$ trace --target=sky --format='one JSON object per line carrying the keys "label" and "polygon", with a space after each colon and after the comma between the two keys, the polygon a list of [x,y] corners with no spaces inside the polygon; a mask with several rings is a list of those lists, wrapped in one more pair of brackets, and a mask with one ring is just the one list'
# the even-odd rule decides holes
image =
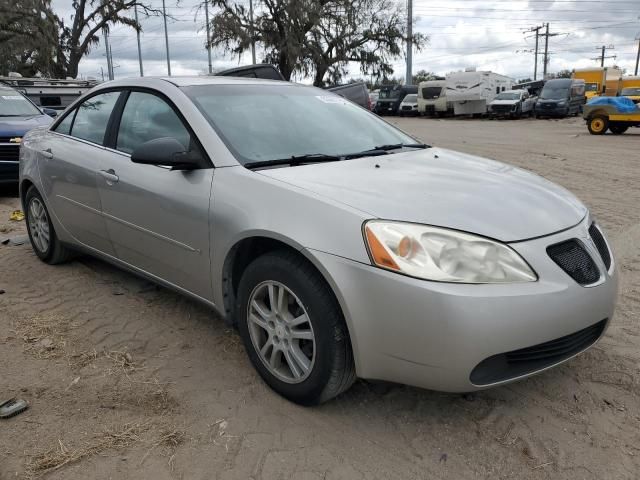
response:
{"label": "sky", "polygon": [[[619,65],[633,75],[640,32],[640,0],[414,0],[414,30],[428,35],[431,39],[425,49],[413,52],[413,73],[423,69],[441,75],[471,67],[481,70],[489,70],[518,79],[533,77],[535,36],[529,29],[548,23],[550,32],[556,35],[549,38],[550,59],[547,71],[600,66],[593,58],[600,56],[602,44],[612,48],[605,53],[617,57],[605,60],[605,66]],[[204,11],[197,8],[199,0],[166,0],[167,11],[173,18],[168,20],[169,49],[172,75],[204,74],[208,71]],[[145,75],[167,75],[167,68],[162,17],[142,17],[141,50]],[[119,25],[111,27],[110,39],[116,78],[139,76],[138,56],[135,31],[129,27]],[[102,40],[80,64],[80,75],[102,78],[102,72],[106,75],[105,47]],[[250,53],[239,58],[214,49],[212,53],[214,71],[251,63]],[[68,21],[73,13],[69,0],[53,0],[54,11]],[[405,60],[403,56],[394,63],[395,75],[403,77],[405,72]],[[357,64],[350,67],[350,76],[360,77]],[[163,0],[149,0],[152,6],[161,8]],[[540,79],[542,69],[542,54],[537,71]],[[312,79],[296,78],[301,82],[310,83]],[[262,53],[258,44],[257,49],[258,62]],[[259,8],[260,0],[254,0],[255,8]],[[542,51],[545,38],[540,38]],[[249,0],[237,0],[247,5]]]}

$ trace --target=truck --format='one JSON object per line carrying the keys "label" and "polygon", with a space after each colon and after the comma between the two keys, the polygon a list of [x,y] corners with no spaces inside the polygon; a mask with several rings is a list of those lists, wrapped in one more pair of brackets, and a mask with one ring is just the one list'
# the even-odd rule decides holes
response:
{"label": "truck", "polygon": [[397,115],[401,103],[407,94],[418,94],[418,86],[412,85],[383,85],[380,89],[378,100],[375,105],[374,112],[379,115]]}
{"label": "truck", "polygon": [[482,71],[469,70],[462,72],[456,72],[448,74],[446,78],[446,95],[448,99],[453,105],[454,115],[477,115],[486,114],[488,105],[500,93],[512,89],[513,83],[513,79],[503,75],[488,71]]}
{"label": "truck", "polygon": [[435,116],[442,116],[446,114],[453,114],[453,104],[448,99],[446,93],[446,79],[440,80],[431,80],[420,82],[418,89],[418,111],[420,115]]}
{"label": "truck", "polygon": [[97,80],[90,79],[86,80],[67,79],[27,78],[14,73],[6,77],[0,77],[0,83],[12,87],[24,95],[36,105],[42,108],[54,109],[59,111],[63,110],[80,96],[98,84]]}
{"label": "truck", "polygon": [[640,76],[629,76],[625,77],[622,77],[621,81],[620,96],[628,97],[636,104],[640,103]]}
{"label": "truck", "polygon": [[488,110],[491,118],[505,117],[512,118],[520,118],[525,115],[529,117],[533,115],[537,97],[531,96],[527,90],[519,89],[521,90],[508,90],[497,95],[489,105]]}
{"label": "truck", "polygon": [[597,68],[573,69],[571,78],[584,80],[585,84],[585,95],[588,100],[596,96],[602,95],[605,93],[607,74],[607,67],[599,67]]}
{"label": "truck", "polygon": [[608,68],[607,71],[605,85],[605,90],[603,95],[606,96],[613,97],[618,96],[621,90],[621,85],[622,71],[618,69],[614,68]]}

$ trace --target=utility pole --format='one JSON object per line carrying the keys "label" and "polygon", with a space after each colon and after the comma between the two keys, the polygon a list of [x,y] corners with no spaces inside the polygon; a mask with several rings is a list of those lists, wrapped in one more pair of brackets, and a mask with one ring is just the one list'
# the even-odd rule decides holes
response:
{"label": "utility pole", "polygon": [[412,35],[413,13],[413,0],[407,0],[407,38],[406,69],[406,75],[405,84],[412,85],[413,81],[412,74]]}
{"label": "utility pole", "polygon": [[167,28],[166,11],[165,0],[162,0],[163,15],[164,25],[165,40],[166,50],[167,68],[168,76],[171,76],[170,58],[170,54],[168,36]]}
{"label": "utility pole", "polygon": [[540,37],[539,31],[545,26],[543,25],[541,26],[533,27],[525,32],[535,32],[535,36],[534,65],[534,72],[533,81],[537,80],[537,76],[539,48],[539,35]]}
{"label": "utility pole", "polygon": [[[137,48],[138,52],[139,66],[140,76],[143,77],[144,75],[143,70],[143,66],[141,52],[140,30],[137,27],[136,31],[137,39]],[[138,13],[137,8],[137,4],[135,4],[134,9],[135,21],[137,25],[139,27]]]}
{"label": "utility pole", "polygon": [[548,59],[548,50],[549,28],[549,23],[547,22],[546,24],[545,41],[544,61],[543,70],[543,79],[546,79],[547,75]]}
{"label": "utility pole", "polygon": [[635,70],[635,74],[637,77],[638,73],[638,69],[640,61],[640,35],[638,38],[638,49],[636,61]]}
{"label": "utility pole", "polygon": [[206,31],[207,44],[208,64],[208,70],[209,74],[212,74],[212,66],[211,47],[210,43],[211,39],[210,31],[209,16],[209,11],[208,7],[209,3],[209,0],[205,0],[205,9]]}
{"label": "utility pole", "polygon": [[251,45],[252,60],[252,64],[256,64],[256,56],[254,36],[254,25],[253,4],[253,0],[249,0],[250,25]]}
{"label": "utility pole", "polygon": [[105,44],[105,51],[107,62],[107,73],[109,81],[114,79],[112,64],[111,50],[109,45],[108,32],[107,28],[105,26],[103,29],[103,33]]}
{"label": "utility pole", "polygon": [[616,57],[616,55],[612,55],[606,56],[606,51],[609,50],[616,48],[612,45],[602,45],[601,47],[597,47],[598,50],[601,50],[601,55],[597,57],[592,58],[592,60],[599,61],[600,61],[601,68],[602,67],[604,67],[604,63],[605,59],[613,58],[614,60]]}

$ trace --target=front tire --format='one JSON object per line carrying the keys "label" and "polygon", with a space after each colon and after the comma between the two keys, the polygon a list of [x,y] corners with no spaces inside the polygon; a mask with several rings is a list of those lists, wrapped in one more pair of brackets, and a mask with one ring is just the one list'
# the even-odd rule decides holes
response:
{"label": "front tire", "polygon": [[239,332],[251,362],[265,382],[279,394],[296,403],[304,405],[315,405],[331,399],[349,388],[355,380],[355,370],[350,340],[339,304],[325,280],[306,259],[288,251],[274,251],[266,254],[256,259],[247,267],[239,283],[236,311]]}
{"label": "front tire", "polygon": [[603,135],[607,130],[609,126],[609,121],[607,116],[601,115],[595,115],[589,119],[587,124],[589,132],[593,135]]}
{"label": "front tire", "polygon": [[44,262],[51,265],[63,263],[69,261],[73,256],[73,252],[64,246],[59,240],[50,219],[49,213],[43,199],[35,187],[31,186],[28,190],[25,197],[25,219],[27,226],[28,233],[32,247],[36,255]]}

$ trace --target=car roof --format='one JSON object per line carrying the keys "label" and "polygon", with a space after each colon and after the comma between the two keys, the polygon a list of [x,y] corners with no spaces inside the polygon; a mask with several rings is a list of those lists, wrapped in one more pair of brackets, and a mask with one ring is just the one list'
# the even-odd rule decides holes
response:
{"label": "car roof", "polygon": [[165,76],[153,77],[136,77],[121,79],[100,84],[101,87],[106,86],[143,86],[146,84],[153,84],[159,81],[167,82],[179,87],[207,85],[253,85],[257,84],[268,85],[278,85],[301,86],[297,84],[275,80],[241,77],[206,75],[201,76],[173,76],[169,77]]}

